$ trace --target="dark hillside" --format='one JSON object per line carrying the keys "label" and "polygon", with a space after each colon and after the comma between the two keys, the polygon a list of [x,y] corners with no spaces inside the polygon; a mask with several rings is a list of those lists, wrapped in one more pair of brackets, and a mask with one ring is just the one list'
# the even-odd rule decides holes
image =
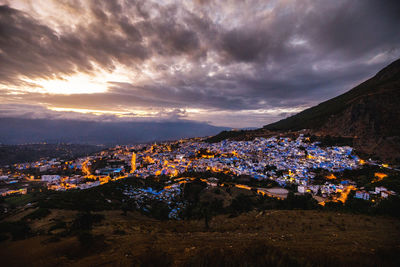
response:
{"label": "dark hillside", "polygon": [[359,85],[346,93],[308,109],[286,119],[264,126],[263,129],[277,131],[296,131],[302,129],[309,129],[316,135],[350,137],[355,139],[354,145],[359,151],[378,158],[398,163],[400,162],[400,62],[399,59],[377,73],[374,77]]}
{"label": "dark hillside", "polygon": [[[373,116],[376,121],[385,117],[386,124],[382,123],[380,130],[390,135],[399,135],[400,131],[399,122],[400,118],[399,114],[400,110],[399,104],[400,88],[400,59],[399,59],[383,69],[372,78],[366,81],[349,91],[339,96],[324,102],[318,105],[303,111],[293,116],[265,126],[264,129],[273,130],[289,130],[312,129],[317,129],[326,127],[326,122],[333,117],[339,116],[349,108],[361,108],[361,103],[366,100],[370,100],[375,99],[375,103],[374,109],[369,110],[370,113],[374,112],[381,117]],[[391,112],[385,116],[386,111]]]}

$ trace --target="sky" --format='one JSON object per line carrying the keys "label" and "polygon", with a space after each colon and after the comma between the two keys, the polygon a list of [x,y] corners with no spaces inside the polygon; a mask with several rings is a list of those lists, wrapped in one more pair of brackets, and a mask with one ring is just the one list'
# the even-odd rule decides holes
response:
{"label": "sky", "polygon": [[345,92],[373,75],[383,67],[400,57],[400,1],[394,0],[269,0],[188,0],[184,1],[162,0],[0,0],[0,117],[96,120],[105,121],[146,121],[191,120],[235,128],[259,127],[286,117]]}

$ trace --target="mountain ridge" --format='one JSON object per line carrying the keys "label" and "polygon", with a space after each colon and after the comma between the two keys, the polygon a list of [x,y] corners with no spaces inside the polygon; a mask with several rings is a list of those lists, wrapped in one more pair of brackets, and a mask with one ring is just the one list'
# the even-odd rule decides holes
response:
{"label": "mountain ridge", "polygon": [[[390,86],[386,91],[392,91],[398,89],[400,84],[400,59],[398,59],[380,71],[373,77],[367,80],[348,91],[338,96],[323,102],[313,107],[309,108],[290,117],[264,126],[263,129],[274,130],[298,130],[306,128],[313,128],[320,127],[325,121],[324,115],[333,115],[340,112],[349,104],[356,101],[360,98],[365,97],[365,91],[370,91],[369,93],[377,94],[382,92],[375,92],[371,91],[371,87],[376,86],[382,86],[380,85],[383,81],[386,86]],[[315,121],[310,121],[310,119],[318,119]],[[381,90],[383,88],[377,88]]]}
{"label": "mountain ridge", "polygon": [[350,137],[354,138],[354,146],[357,150],[370,156],[399,163],[400,157],[400,58],[379,71],[376,75],[343,94],[312,107],[290,117],[268,125],[263,127],[264,130],[281,131],[294,131],[302,129],[309,129],[311,133],[322,136],[335,136]]}
{"label": "mountain ridge", "polygon": [[213,135],[228,128],[214,126],[204,123],[181,120],[177,121],[151,122],[99,122],[93,121],[37,119],[9,118],[0,118],[0,125],[4,125],[3,129],[0,133],[0,143],[7,144],[15,144],[38,143],[45,142],[49,143],[92,144],[92,145],[101,144],[110,145],[123,144],[144,143],[158,141],[173,140],[192,137]]}

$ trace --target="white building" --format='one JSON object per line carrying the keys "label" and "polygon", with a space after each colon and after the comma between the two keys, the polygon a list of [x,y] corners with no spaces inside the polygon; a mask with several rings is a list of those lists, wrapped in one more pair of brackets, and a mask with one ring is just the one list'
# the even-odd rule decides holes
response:
{"label": "white building", "polygon": [[42,165],[44,166],[40,166],[39,169],[40,172],[44,172],[48,170],[50,167],[50,165]]}
{"label": "white building", "polygon": [[388,198],[390,194],[390,192],[386,191],[381,191],[380,194],[381,192],[381,197],[384,198]]}
{"label": "white building", "polygon": [[41,177],[41,181],[49,182],[49,183],[60,180],[60,176],[58,175],[42,175]]}
{"label": "white building", "polygon": [[371,199],[370,198],[370,196],[368,192],[362,191],[356,191],[356,193],[354,197],[357,198],[367,200]]}
{"label": "white building", "polygon": [[96,181],[94,182],[82,184],[81,184],[77,187],[81,189],[86,189],[98,186],[100,185],[100,181]]}
{"label": "white building", "polygon": [[377,195],[378,194],[382,192],[382,191],[386,191],[388,190],[384,187],[375,187],[375,191]]}
{"label": "white building", "polygon": [[306,187],[304,186],[298,186],[298,188],[297,188],[299,193],[305,193],[306,191]]}

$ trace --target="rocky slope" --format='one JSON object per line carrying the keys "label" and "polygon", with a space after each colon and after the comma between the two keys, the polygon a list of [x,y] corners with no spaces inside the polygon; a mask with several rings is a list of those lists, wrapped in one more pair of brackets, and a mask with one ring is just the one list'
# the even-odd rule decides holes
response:
{"label": "rocky slope", "polygon": [[399,59],[383,69],[372,78],[364,82],[346,93],[301,112],[293,116],[275,123],[264,126],[263,130],[284,131],[289,131],[304,129],[310,129],[312,133],[319,135],[341,136],[354,138],[354,145],[358,151],[374,156],[384,160],[400,163],[400,59]]}

